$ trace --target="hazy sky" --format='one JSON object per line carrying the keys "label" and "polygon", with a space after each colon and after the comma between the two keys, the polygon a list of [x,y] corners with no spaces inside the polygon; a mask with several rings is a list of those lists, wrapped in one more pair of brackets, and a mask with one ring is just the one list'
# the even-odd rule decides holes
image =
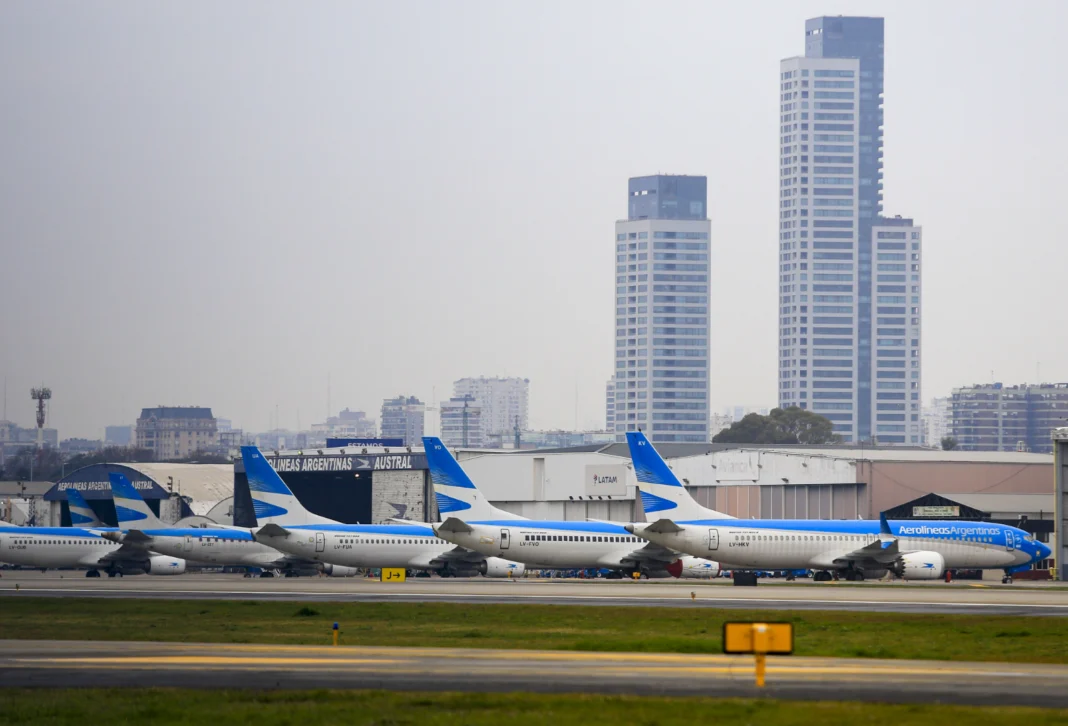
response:
{"label": "hazy sky", "polygon": [[537,428],[574,426],[589,426],[603,425],[604,383],[613,370],[614,220],[625,216],[627,177],[661,172],[707,175],[712,233],[712,405],[774,404],[776,397],[778,62],[803,53],[804,19],[827,13],[886,17],[885,212],[913,216],[924,228],[924,398],[973,382],[1068,380],[1068,339],[1058,318],[1068,266],[1064,126],[1068,105],[1061,88],[1067,3],[923,2],[380,2],[25,2],[0,3],[0,378],[7,378],[9,418],[28,426],[33,418],[29,387],[44,382],[55,391],[51,422],[62,436],[101,437],[105,424],[133,423],[142,406],[204,404],[248,430],[266,430],[277,405],[282,426],[310,425],[327,414],[327,377],[332,376],[332,408],[363,408],[376,418],[384,396],[448,397],[453,379],[469,375],[520,375],[531,379],[531,424]]}

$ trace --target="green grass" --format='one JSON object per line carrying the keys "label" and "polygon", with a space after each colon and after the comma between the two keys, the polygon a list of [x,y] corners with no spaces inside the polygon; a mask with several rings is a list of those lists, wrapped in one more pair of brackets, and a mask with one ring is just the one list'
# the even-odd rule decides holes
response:
{"label": "green grass", "polygon": [[527,724],[667,726],[673,724],[691,726],[695,723],[781,725],[801,724],[887,726],[964,723],[1039,725],[1068,723],[1068,712],[1024,707],[973,707],[938,705],[906,705],[760,700],[528,694],[392,693],[373,691],[229,691],[161,689],[4,689],[0,691],[0,724],[69,724],[78,726],[99,721],[114,724],[255,723],[259,726],[278,724],[375,724],[379,726],[523,726]]}
{"label": "green grass", "polygon": [[353,645],[555,649],[560,650],[699,653],[720,653],[722,623],[726,620],[784,620],[794,623],[796,655],[818,656],[1063,663],[1068,652],[1068,618],[807,611],[756,611],[683,608],[411,603],[311,603],[239,601],[208,601],[8,597],[3,599],[0,639],[144,640],[182,642],[329,644],[332,624],[339,621],[343,644]]}

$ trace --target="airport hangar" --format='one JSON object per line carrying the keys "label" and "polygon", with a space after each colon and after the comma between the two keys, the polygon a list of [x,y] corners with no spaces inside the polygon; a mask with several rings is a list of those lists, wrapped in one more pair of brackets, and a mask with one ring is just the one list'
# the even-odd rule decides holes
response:
{"label": "airport hangar", "polygon": [[[697,501],[709,507],[737,517],[835,519],[876,518],[882,510],[920,518],[939,512],[964,519],[981,517],[1016,523],[1021,515],[1028,516],[1024,528],[1050,542],[1053,512],[1035,511],[1035,495],[1053,496],[1053,456],[1044,454],[1009,452],[971,452],[900,448],[858,448],[713,444],[662,444],[658,448]],[[501,508],[526,517],[542,519],[635,521],[643,516],[635,501],[636,482],[625,443],[557,449],[527,450],[463,450],[456,452],[461,464],[489,500]],[[382,523],[397,517],[436,522],[438,514],[422,447],[371,446],[298,451],[263,452],[300,500],[313,512],[345,522]],[[105,524],[115,522],[107,473],[124,472],[166,522],[202,515],[221,523],[243,522],[251,507],[242,462],[238,457],[233,465],[160,464],[98,464],[80,469],[61,479],[44,497],[51,505],[48,522],[55,524],[70,522],[64,489],[73,485],[82,492]],[[986,500],[965,499],[981,493]],[[922,499],[933,493],[939,501]]]}

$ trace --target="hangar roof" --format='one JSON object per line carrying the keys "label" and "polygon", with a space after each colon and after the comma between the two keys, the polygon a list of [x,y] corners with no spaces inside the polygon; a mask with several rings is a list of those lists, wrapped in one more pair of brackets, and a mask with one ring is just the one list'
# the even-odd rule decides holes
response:
{"label": "hangar roof", "polygon": [[[944,462],[1022,464],[1052,464],[1053,458],[1051,454],[1024,452],[995,452],[953,451],[914,447],[885,447],[881,448],[825,446],[741,444],[719,444],[661,443],[655,445],[658,452],[666,459],[700,456],[712,453],[734,450],[758,451],[787,455],[881,462],[921,462],[925,463]],[[519,454],[590,453],[595,452],[629,459],[629,449],[626,443],[613,443],[554,449],[499,450],[495,449],[463,450],[470,453]]]}
{"label": "hangar roof", "polygon": [[174,491],[196,502],[215,502],[233,495],[234,468],[232,464],[199,464],[120,462],[91,464],[71,472],[57,482],[48,492],[45,499],[60,500],[65,498],[64,490],[69,486],[77,486],[87,499],[112,498],[107,474],[113,470],[126,473],[144,497],[154,499],[167,498],[168,477],[173,478]]}
{"label": "hangar roof", "polygon": [[205,501],[216,502],[227,497],[233,496],[234,484],[234,469],[232,464],[190,464],[168,463],[125,463],[124,465],[136,470],[154,481],[162,487],[167,488],[168,477],[173,477],[174,491],[191,498],[195,501]]}

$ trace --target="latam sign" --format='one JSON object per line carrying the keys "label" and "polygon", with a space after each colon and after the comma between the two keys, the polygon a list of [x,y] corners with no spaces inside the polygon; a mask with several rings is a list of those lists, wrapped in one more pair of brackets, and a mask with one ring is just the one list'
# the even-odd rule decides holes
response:
{"label": "latam sign", "polygon": [[585,495],[590,496],[625,496],[627,492],[627,467],[623,465],[585,465]]}

